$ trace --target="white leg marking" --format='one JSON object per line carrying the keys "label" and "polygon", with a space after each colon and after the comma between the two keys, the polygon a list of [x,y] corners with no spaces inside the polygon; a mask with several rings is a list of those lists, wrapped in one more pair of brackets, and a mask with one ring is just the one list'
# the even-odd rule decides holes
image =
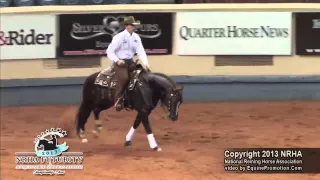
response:
{"label": "white leg marking", "polygon": [[132,127],[134,126],[132,126],[129,131],[127,135],[126,136],[126,141],[132,141],[133,136],[135,132],[135,129]]}
{"label": "white leg marking", "polygon": [[152,149],[158,146],[155,140],[153,133],[152,134],[148,134],[147,136],[150,148],[152,148]]}

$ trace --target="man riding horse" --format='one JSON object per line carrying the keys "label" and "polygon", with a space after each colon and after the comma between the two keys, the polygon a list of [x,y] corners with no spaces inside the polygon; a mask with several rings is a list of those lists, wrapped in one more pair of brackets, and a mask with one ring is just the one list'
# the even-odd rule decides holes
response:
{"label": "man riding horse", "polygon": [[123,97],[124,91],[127,85],[129,80],[128,69],[133,63],[133,57],[136,53],[147,69],[149,69],[148,61],[147,56],[142,43],[141,39],[138,34],[134,33],[135,25],[139,25],[141,21],[135,21],[134,16],[124,17],[124,21],[120,24],[125,26],[125,30],[121,32],[114,36],[111,43],[106,51],[108,58],[114,62],[115,68],[115,78],[117,81],[115,95],[115,102],[114,107],[115,105],[117,111],[121,111],[124,108],[123,105],[124,98]]}
{"label": "man riding horse", "polygon": [[[102,125],[99,119],[99,113],[115,105],[117,112],[125,108],[137,111],[136,118],[125,139],[125,146],[131,146],[133,135],[138,126],[142,123],[146,131],[149,144],[151,149],[158,151],[162,150],[158,145],[153,134],[149,120],[149,116],[160,101],[170,120],[174,121],[178,120],[178,116],[179,108],[183,101],[183,86],[177,83],[165,74],[144,71],[141,65],[134,62],[132,58],[136,53],[147,69],[149,71],[148,59],[139,35],[133,32],[136,24],[141,24],[131,16],[125,18],[121,25],[125,25],[125,30],[114,36],[111,43],[106,51],[108,58],[113,61],[113,66],[103,71],[91,74],[85,81],[83,87],[83,92],[82,101],[76,116],[76,130],[78,135],[83,143],[88,142],[85,132],[85,125],[92,111],[94,113],[96,128],[94,132],[97,135],[101,131]],[[129,86],[127,89],[128,82],[132,78]]]}

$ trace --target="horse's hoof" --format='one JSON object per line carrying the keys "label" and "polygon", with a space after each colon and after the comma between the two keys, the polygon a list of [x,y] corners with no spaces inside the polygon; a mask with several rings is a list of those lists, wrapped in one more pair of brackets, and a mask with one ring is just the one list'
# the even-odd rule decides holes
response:
{"label": "horse's hoof", "polygon": [[155,147],[154,149],[153,147],[153,151],[156,151],[159,152],[163,150],[159,147]]}
{"label": "horse's hoof", "polygon": [[89,140],[85,138],[80,141],[83,143],[87,143],[88,141]]}
{"label": "horse's hoof", "polygon": [[98,137],[99,135],[99,131],[95,130],[94,130],[91,132],[95,135],[94,136]]}
{"label": "horse's hoof", "polygon": [[130,141],[126,141],[124,144],[124,146],[131,146],[132,144],[132,142]]}

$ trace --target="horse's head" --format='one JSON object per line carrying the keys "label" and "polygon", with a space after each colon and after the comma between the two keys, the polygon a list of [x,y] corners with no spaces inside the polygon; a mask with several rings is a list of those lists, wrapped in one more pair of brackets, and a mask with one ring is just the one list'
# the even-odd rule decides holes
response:
{"label": "horse's head", "polygon": [[158,85],[162,90],[160,93],[160,97],[161,105],[168,114],[168,118],[174,121],[178,120],[179,106],[182,104],[183,100],[183,94],[182,96],[183,86],[181,85],[176,83],[168,77],[166,75],[158,73],[153,73],[149,75],[149,76],[154,83]]}
{"label": "horse's head", "polygon": [[162,106],[168,114],[168,116],[171,120],[175,121],[178,120],[179,107],[183,102],[183,92],[182,94],[183,89],[183,85],[177,84],[176,85],[176,86],[165,93],[165,96],[162,98],[161,99]]}

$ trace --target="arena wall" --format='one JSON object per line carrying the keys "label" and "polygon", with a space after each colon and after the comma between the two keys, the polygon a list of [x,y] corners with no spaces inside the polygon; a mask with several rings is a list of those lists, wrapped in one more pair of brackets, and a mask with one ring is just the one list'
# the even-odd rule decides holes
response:
{"label": "arena wall", "polygon": [[[153,71],[160,72],[173,76],[177,81],[185,85],[185,99],[188,101],[228,101],[261,100],[320,100],[320,60],[319,56],[296,56],[294,50],[291,56],[275,56],[272,66],[214,66],[215,56],[177,56],[175,52],[175,42],[173,42],[173,55],[149,56],[149,60]],[[1,84],[1,106],[37,105],[54,104],[78,104],[81,100],[81,87],[85,77],[86,76],[109,66],[111,62],[106,57],[101,58],[102,67],[97,68],[56,69],[51,67],[58,62],[54,59],[8,60],[0,60]],[[116,5],[94,6],[45,6],[1,8],[1,14],[8,14],[25,13],[40,14],[81,13],[116,12],[168,12],[191,11],[282,11],[287,12],[320,11],[320,4],[178,4],[176,5]],[[48,64],[52,66],[48,69]]]}

